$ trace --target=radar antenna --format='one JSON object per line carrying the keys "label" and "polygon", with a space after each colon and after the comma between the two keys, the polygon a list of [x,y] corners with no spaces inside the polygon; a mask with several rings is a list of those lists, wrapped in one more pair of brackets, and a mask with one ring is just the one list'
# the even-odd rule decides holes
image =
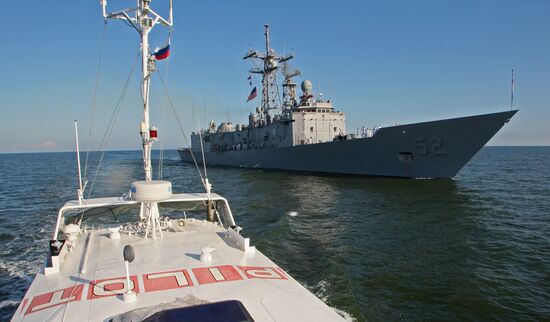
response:
{"label": "radar antenna", "polygon": [[285,78],[283,85],[283,117],[287,117],[290,111],[297,106],[296,93],[296,83],[291,79],[297,76],[301,76],[301,71],[297,69],[292,70],[290,69],[288,61],[284,61],[281,72]]}
{"label": "radar antenna", "polygon": [[256,50],[249,50],[242,59],[244,60],[249,59],[258,61],[258,64],[254,63],[254,68],[250,69],[250,73],[258,74],[262,74],[262,98],[260,107],[258,113],[258,121],[264,125],[268,123],[270,119],[269,110],[278,109],[282,108],[279,94],[276,77],[279,64],[287,61],[293,58],[293,54],[286,56],[277,56],[275,50],[270,47],[270,34],[269,25],[264,25],[265,29],[265,43],[266,45],[265,54],[261,54]]}

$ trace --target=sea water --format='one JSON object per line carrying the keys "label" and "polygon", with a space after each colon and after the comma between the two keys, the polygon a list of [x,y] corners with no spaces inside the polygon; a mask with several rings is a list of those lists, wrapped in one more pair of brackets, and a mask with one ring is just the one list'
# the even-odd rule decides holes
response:
{"label": "sea water", "polygon": [[[421,320],[550,320],[550,147],[484,147],[453,180],[421,180],[309,175],[288,172],[230,168],[208,168],[208,174],[214,190],[229,199],[235,219],[255,246],[337,311],[358,321]],[[0,154],[0,320],[9,320],[46,257],[48,241],[52,235],[58,208],[66,201],[76,197],[76,163],[74,153]],[[99,154],[90,154],[87,173],[93,197],[120,195],[127,192],[132,181],[143,178],[141,151],[108,152],[102,162],[100,171],[96,171]],[[202,192],[197,167],[182,163],[174,150],[165,152],[161,177],[172,181],[175,192]],[[154,151],[155,178],[159,175],[158,151]]]}

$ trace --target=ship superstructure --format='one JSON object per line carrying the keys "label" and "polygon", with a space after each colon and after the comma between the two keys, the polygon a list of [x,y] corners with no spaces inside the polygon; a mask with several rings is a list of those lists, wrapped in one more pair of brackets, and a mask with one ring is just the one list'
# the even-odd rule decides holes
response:
{"label": "ship superstructure", "polygon": [[[249,51],[243,59],[257,60],[255,67],[250,70],[251,73],[262,75],[262,94],[260,103],[255,112],[250,113],[248,124],[234,124],[230,122],[223,122],[218,126],[211,120],[208,129],[192,134],[192,150],[201,152],[201,140],[203,140],[203,146],[207,152],[222,152],[226,151],[258,149],[273,147],[281,147],[328,142],[337,137],[343,137],[346,133],[344,113],[335,110],[330,100],[325,101],[314,96],[312,82],[308,80],[301,83],[302,95],[298,97],[294,77],[301,75],[300,70],[290,70],[288,62],[293,58],[292,54],[285,56],[277,56],[276,52],[270,46],[270,33],[269,26],[265,25],[266,51],[261,54],[255,50]],[[280,70],[284,76],[282,102],[280,98],[276,75]]]}
{"label": "ship superstructure", "polygon": [[252,150],[281,147],[289,147],[300,145],[328,142],[332,141],[336,138],[344,139],[346,131],[344,113],[335,110],[330,101],[315,100],[311,93],[312,87],[310,81],[303,81],[302,87],[304,94],[300,97],[300,101],[292,105],[282,105],[285,113],[273,115],[267,112],[263,107],[259,107],[256,112],[249,115],[249,121],[248,125],[223,122],[218,126],[211,120],[208,130],[191,134],[193,151],[200,153],[201,149],[201,140],[203,140],[203,146],[206,152],[216,152]]}
{"label": "ship superstructure", "polygon": [[[452,178],[497,132],[518,110],[513,110],[489,114],[411,124],[372,128],[350,133],[346,129],[345,114],[334,107],[330,99],[324,101],[322,93],[314,93],[312,82],[305,79],[301,84],[301,96],[297,94],[294,78],[301,75],[300,71],[291,69],[288,64],[294,55],[278,56],[270,46],[270,30],[267,24],[264,32],[266,45],[265,54],[252,49],[242,58],[252,60],[255,66],[249,72],[262,75],[262,96],[259,106],[249,116],[248,124],[235,124],[227,121],[217,125],[211,120],[208,128],[195,131],[191,136],[191,147],[177,149],[184,162],[194,162],[190,152],[199,152],[204,147],[204,159],[207,164],[216,165],[355,175],[424,178]],[[277,70],[284,76],[282,101],[281,102],[276,78]]]}

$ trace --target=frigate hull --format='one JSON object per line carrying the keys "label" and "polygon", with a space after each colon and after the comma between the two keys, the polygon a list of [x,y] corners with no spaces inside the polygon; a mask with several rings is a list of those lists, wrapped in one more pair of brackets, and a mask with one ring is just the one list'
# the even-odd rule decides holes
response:
{"label": "frigate hull", "polygon": [[[205,151],[206,164],[212,165],[285,170],[334,174],[419,178],[453,178],[476,153],[484,146],[518,110],[503,112],[395,126],[381,128],[371,137],[312,144],[298,145],[287,147],[263,148],[221,152]],[[189,149],[179,148],[178,153],[184,162],[194,162]],[[194,156],[197,161],[202,161],[201,151],[195,151]]]}

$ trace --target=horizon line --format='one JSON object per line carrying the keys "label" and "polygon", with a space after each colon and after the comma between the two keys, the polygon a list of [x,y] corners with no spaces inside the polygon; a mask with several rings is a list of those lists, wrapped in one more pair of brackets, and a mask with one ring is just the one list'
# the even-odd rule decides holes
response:
{"label": "horizon line", "polygon": [[[0,154],[29,154],[50,153],[76,153],[76,150],[64,150],[48,151],[40,150],[38,151],[0,151]],[[486,145],[481,148],[490,147],[492,148],[495,147],[550,147],[550,145]],[[120,149],[110,149],[102,151],[95,150],[87,152],[93,153],[104,152],[128,152],[143,151],[140,149],[128,149],[122,148]],[[165,150],[163,151],[172,150],[176,150],[180,148],[178,147],[177,148],[155,149],[151,151],[156,151]],[[81,151],[82,154],[88,151]]]}

